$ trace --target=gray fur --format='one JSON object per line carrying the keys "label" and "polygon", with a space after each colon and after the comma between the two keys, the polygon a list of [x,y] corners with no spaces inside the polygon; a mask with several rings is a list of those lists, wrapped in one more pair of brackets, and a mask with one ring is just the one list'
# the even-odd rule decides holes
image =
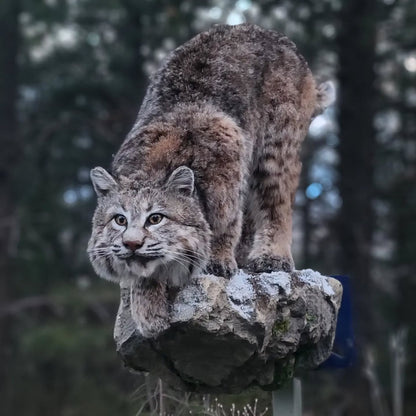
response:
{"label": "gray fur", "polygon": [[[94,169],[91,176],[99,199],[93,222],[93,230],[89,246],[90,259],[97,273],[104,278],[116,281],[124,279],[147,279],[166,282],[171,286],[181,286],[202,270],[228,277],[239,267],[245,267],[251,271],[291,270],[294,266],[290,248],[292,205],[300,172],[299,151],[312,117],[321,111],[331,101],[326,86],[318,88],[305,61],[291,41],[282,34],[247,24],[236,26],[218,26],[197,36],[173,52],[152,79],[136,122],[114,159],[112,167],[113,177],[100,168]],[[165,215],[159,225],[149,225],[149,216],[156,213]],[[116,213],[127,217],[127,226],[119,228],[114,219]],[[142,246],[133,252],[125,247],[126,238]],[[153,255],[149,262],[141,261],[145,255]]]}

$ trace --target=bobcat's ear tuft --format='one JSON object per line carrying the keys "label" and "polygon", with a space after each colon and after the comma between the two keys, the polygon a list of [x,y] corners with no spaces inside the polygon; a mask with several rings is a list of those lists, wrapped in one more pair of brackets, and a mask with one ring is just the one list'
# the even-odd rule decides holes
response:
{"label": "bobcat's ear tuft", "polygon": [[91,180],[95,191],[98,197],[104,196],[113,191],[117,189],[117,184],[113,177],[102,167],[97,167],[92,169],[90,173]]}
{"label": "bobcat's ear tuft", "polygon": [[181,166],[175,169],[168,179],[166,184],[168,188],[178,191],[189,196],[193,193],[194,187],[194,175],[193,171],[189,168],[185,166]]}

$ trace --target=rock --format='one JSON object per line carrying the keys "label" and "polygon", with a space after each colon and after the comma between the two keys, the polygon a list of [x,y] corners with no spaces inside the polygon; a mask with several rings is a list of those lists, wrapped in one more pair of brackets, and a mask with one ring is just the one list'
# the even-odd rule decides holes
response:
{"label": "rock", "polygon": [[[276,390],[298,370],[315,368],[329,356],[334,338],[337,315],[342,295],[342,286],[337,280],[323,276],[312,270],[303,270],[290,273],[276,272],[253,275],[240,271],[229,280],[211,275],[203,275],[176,293],[170,293],[159,284],[148,285],[144,288],[137,282],[121,289],[121,301],[114,332],[118,352],[127,366],[134,370],[154,373],[174,387],[187,391],[235,393],[256,384],[266,390]],[[141,305],[147,305],[145,314],[142,310]]]}

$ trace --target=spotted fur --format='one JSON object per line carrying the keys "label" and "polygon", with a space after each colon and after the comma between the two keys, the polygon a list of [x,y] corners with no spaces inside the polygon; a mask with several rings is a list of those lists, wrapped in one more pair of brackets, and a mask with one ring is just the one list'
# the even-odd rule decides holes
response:
{"label": "spotted fur", "polygon": [[[277,270],[291,270],[294,266],[291,254],[291,228],[292,206],[300,172],[299,151],[312,117],[321,111],[330,101],[325,87],[318,87],[304,59],[290,40],[282,34],[247,24],[235,26],[218,26],[197,36],[173,52],[152,79],[136,122],[114,159],[111,175],[100,167],[92,170],[92,179],[99,198],[89,248],[92,263],[99,276],[112,280],[150,278],[178,287],[201,270],[228,277],[240,266],[255,272]],[[163,221],[156,226],[148,225],[149,216],[154,212],[163,214]],[[127,217],[127,224],[123,229],[113,223],[116,213]],[[132,239],[143,244],[135,250],[130,250],[126,241]]]}

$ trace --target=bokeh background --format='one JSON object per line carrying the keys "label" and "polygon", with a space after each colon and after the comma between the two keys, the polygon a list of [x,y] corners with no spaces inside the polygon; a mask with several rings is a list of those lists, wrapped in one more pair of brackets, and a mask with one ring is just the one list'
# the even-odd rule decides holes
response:
{"label": "bokeh background", "polygon": [[412,0],[200,0],[0,0],[0,414],[26,416],[69,415],[156,415],[163,411],[172,415],[187,414],[229,415],[232,402],[242,413],[244,405],[258,399],[257,410],[247,414],[270,414],[270,394],[255,390],[236,396],[205,397],[175,392],[151,376],[136,376],[123,369],[111,337],[119,297],[118,287],[95,277],[85,253],[95,199],[89,180],[89,169],[97,165],[109,167],[112,156],[131,127],[150,77],[168,51],[215,23],[236,24],[247,21],[284,32],[295,41],[318,78],[336,81],[338,102],[312,123],[303,155],[303,174],[296,200],[294,234],[294,251],[297,268],[310,267],[326,274],[349,274],[352,280],[354,322],[358,349],[356,365],[347,369],[311,372],[303,377],[304,415],[369,415],[396,416],[416,414],[416,312],[416,42],[416,2]]}

